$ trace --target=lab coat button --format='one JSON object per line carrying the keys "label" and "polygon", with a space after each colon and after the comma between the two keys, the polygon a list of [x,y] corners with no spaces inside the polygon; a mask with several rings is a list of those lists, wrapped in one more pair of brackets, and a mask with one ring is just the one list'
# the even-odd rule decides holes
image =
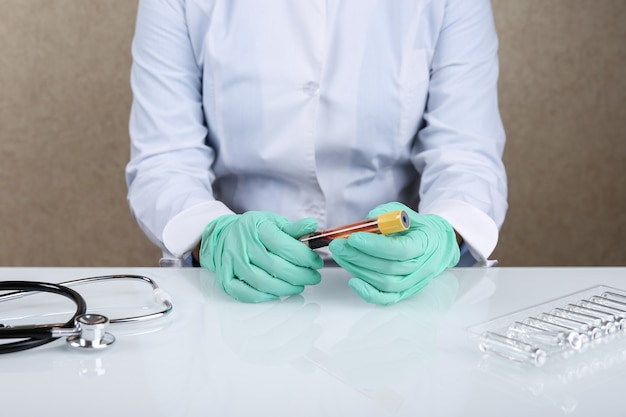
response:
{"label": "lab coat button", "polygon": [[319,84],[315,82],[307,82],[303,87],[303,91],[307,94],[311,96],[317,95],[319,92]]}

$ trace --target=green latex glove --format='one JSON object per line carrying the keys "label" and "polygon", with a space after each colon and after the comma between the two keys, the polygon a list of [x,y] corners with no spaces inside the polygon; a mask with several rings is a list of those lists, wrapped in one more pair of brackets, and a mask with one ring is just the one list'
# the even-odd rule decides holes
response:
{"label": "green latex glove", "polygon": [[316,220],[309,218],[294,222],[271,212],[250,211],[240,215],[231,214],[222,216],[209,223],[204,230],[201,243],[199,261],[202,266],[215,273],[224,291],[237,300],[249,302],[260,302],[300,293],[305,286],[320,283],[321,277],[318,271],[324,264],[319,255],[297,240],[299,236],[315,231],[317,224]]}
{"label": "green latex glove", "polygon": [[372,218],[386,212],[403,209],[409,215],[411,224],[409,230],[391,235],[385,235],[362,232],[352,234],[346,239],[334,239],[328,247],[335,261],[355,277],[349,280],[349,286],[360,296],[368,302],[385,305],[392,304],[414,295],[422,289],[436,276],[446,269],[458,264],[460,252],[453,228],[447,221],[436,215],[421,215],[400,203],[392,202],[377,207],[369,213],[368,218]]}

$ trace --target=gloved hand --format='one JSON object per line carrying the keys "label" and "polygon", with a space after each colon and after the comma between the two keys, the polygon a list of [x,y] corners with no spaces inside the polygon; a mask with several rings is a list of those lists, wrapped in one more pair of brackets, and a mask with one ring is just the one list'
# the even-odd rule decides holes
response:
{"label": "gloved hand", "polygon": [[349,280],[349,286],[360,296],[368,302],[385,305],[392,304],[414,295],[427,285],[432,279],[446,269],[458,264],[460,252],[453,228],[447,221],[436,215],[421,215],[402,204],[397,202],[391,202],[379,206],[369,213],[368,218],[372,218],[386,212],[403,209],[409,215],[411,224],[409,230],[391,235],[386,235],[361,232],[352,234],[346,239],[335,239],[330,243],[329,248],[334,260],[355,277]]}
{"label": "gloved hand", "polygon": [[251,211],[240,215],[230,214],[219,217],[208,224],[203,233],[199,255],[200,265],[215,273],[224,291],[235,299],[248,302],[260,302],[300,293],[304,290],[304,286],[320,283],[321,275],[317,270],[323,266],[323,261],[319,255],[297,240],[299,236],[315,231],[317,224],[315,219],[308,218],[293,222],[272,212]]}

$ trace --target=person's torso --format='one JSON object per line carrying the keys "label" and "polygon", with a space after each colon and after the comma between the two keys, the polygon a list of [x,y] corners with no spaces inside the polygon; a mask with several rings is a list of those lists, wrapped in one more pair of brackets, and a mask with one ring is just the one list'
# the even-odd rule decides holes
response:
{"label": "person's torso", "polygon": [[377,0],[269,1],[187,0],[186,10],[193,48],[203,72],[203,103],[210,143],[217,151],[214,189],[217,197],[235,211],[272,210],[293,219],[309,216],[317,218],[321,227],[334,226],[359,219],[378,204],[394,200],[416,203],[418,175],[410,161],[411,151],[426,105],[431,61],[444,13],[444,1],[412,0],[381,1]]}

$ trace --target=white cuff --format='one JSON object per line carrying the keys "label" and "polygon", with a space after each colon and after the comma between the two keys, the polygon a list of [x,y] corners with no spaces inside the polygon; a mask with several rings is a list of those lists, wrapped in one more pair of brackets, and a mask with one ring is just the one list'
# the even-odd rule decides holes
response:
{"label": "white cuff", "polygon": [[228,214],[234,214],[229,208],[219,201],[210,201],[193,206],[179,213],[170,220],[166,225],[163,232],[162,241],[169,254],[175,258],[181,258],[187,253],[191,251],[200,240],[203,232],[207,224],[218,217]]}
{"label": "white cuff", "polygon": [[457,200],[446,200],[444,201],[439,201],[429,206],[420,209],[420,214],[435,214],[440,216],[448,221],[462,238],[469,250],[471,255],[478,261],[478,265],[488,266],[494,262],[487,259],[496,247],[498,240],[499,232],[495,221],[483,212],[475,207],[465,202]]}

